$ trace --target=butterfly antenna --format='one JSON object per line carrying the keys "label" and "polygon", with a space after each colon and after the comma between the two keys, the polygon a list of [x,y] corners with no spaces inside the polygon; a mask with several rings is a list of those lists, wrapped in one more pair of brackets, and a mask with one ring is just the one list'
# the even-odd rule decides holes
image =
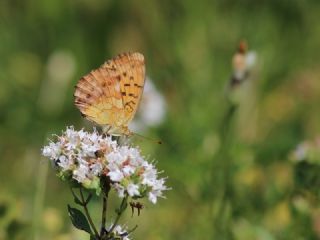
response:
{"label": "butterfly antenna", "polygon": [[132,132],[132,134],[143,139],[145,139],[156,143],[157,144],[162,144],[162,141],[153,139],[154,138],[151,138],[141,135],[137,133]]}

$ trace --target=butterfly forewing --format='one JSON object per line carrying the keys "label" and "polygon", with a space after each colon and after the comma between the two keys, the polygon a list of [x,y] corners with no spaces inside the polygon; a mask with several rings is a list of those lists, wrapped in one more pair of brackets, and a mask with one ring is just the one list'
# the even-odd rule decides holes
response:
{"label": "butterfly forewing", "polygon": [[144,86],[145,74],[145,67],[143,54],[138,53],[124,53],[106,62],[99,68],[90,72],[89,74],[80,79],[76,86],[75,95],[75,104],[86,118],[100,125],[108,125],[113,128],[126,129],[129,122],[134,116],[139,104]]}

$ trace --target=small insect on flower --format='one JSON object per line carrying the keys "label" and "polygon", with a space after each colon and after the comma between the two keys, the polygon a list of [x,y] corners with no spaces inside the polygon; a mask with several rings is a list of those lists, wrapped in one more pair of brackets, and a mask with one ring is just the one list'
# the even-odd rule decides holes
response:
{"label": "small insect on flower", "polygon": [[143,90],[145,81],[145,65],[144,56],[140,53],[135,53],[127,53],[121,54],[106,62],[99,68],[92,71],[80,79],[75,88],[74,97],[75,97],[74,102],[76,106],[80,111],[84,117],[91,121],[104,127],[108,135],[129,135],[132,133],[128,128],[128,124],[133,118],[138,108]]}
{"label": "small insect on flower", "polygon": [[132,218],[134,214],[134,209],[137,209],[137,215],[140,216],[140,212],[144,207],[142,203],[138,202],[131,202],[129,203],[132,211]]}

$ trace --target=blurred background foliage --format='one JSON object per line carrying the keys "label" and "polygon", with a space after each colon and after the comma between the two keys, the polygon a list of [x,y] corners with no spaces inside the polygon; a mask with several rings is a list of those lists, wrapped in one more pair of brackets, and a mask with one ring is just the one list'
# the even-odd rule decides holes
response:
{"label": "blurred background foliage", "polygon": [[[202,1],[180,0],[148,1],[68,0],[0,0],[0,7],[0,179],[2,183],[0,190],[0,239],[87,239],[78,231],[71,228],[65,205],[73,201],[68,187],[57,179],[45,160],[40,157],[40,148],[53,133],[60,133],[68,124],[89,129],[93,126],[83,119],[73,104],[73,87],[80,77],[116,54],[128,51],[140,51],[145,55],[148,75],[166,102],[166,117],[160,125],[148,129],[142,134],[163,140],[163,146],[146,140],[136,139],[135,143],[142,147],[143,153],[158,162],[158,166],[168,177],[168,185],[173,189],[167,192],[167,200],[162,200],[155,206],[147,204],[140,217],[131,218],[130,212],[121,222],[133,227],[137,222],[139,226],[133,235],[133,239],[264,239],[320,239],[319,163],[296,163],[288,157],[299,142],[316,137],[320,132],[320,57],[319,53],[320,33],[320,3],[316,0],[301,1],[297,0],[242,1],[228,0]],[[236,99],[238,106],[228,121],[223,120],[230,106],[225,96],[228,82],[232,74],[231,59],[241,39],[246,40],[257,56],[254,78]],[[100,202],[91,207],[98,215]]]}

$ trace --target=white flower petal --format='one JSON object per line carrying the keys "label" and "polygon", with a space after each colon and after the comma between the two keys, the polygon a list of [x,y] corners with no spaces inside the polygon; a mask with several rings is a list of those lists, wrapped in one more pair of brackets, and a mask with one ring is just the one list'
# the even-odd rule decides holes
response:
{"label": "white flower petal", "polygon": [[109,178],[110,176],[111,181],[116,182],[120,182],[124,177],[123,173],[119,170],[118,169],[114,171],[110,171],[108,174]]}
{"label": "white flower petal", "polygon": [[133,197],[134,196],[139,196],[140,194],[139,190],[139,186],[135,184],[131,183],[130,184],[129,183],[127,187],[127,191],[129,195],[129,196]]}

